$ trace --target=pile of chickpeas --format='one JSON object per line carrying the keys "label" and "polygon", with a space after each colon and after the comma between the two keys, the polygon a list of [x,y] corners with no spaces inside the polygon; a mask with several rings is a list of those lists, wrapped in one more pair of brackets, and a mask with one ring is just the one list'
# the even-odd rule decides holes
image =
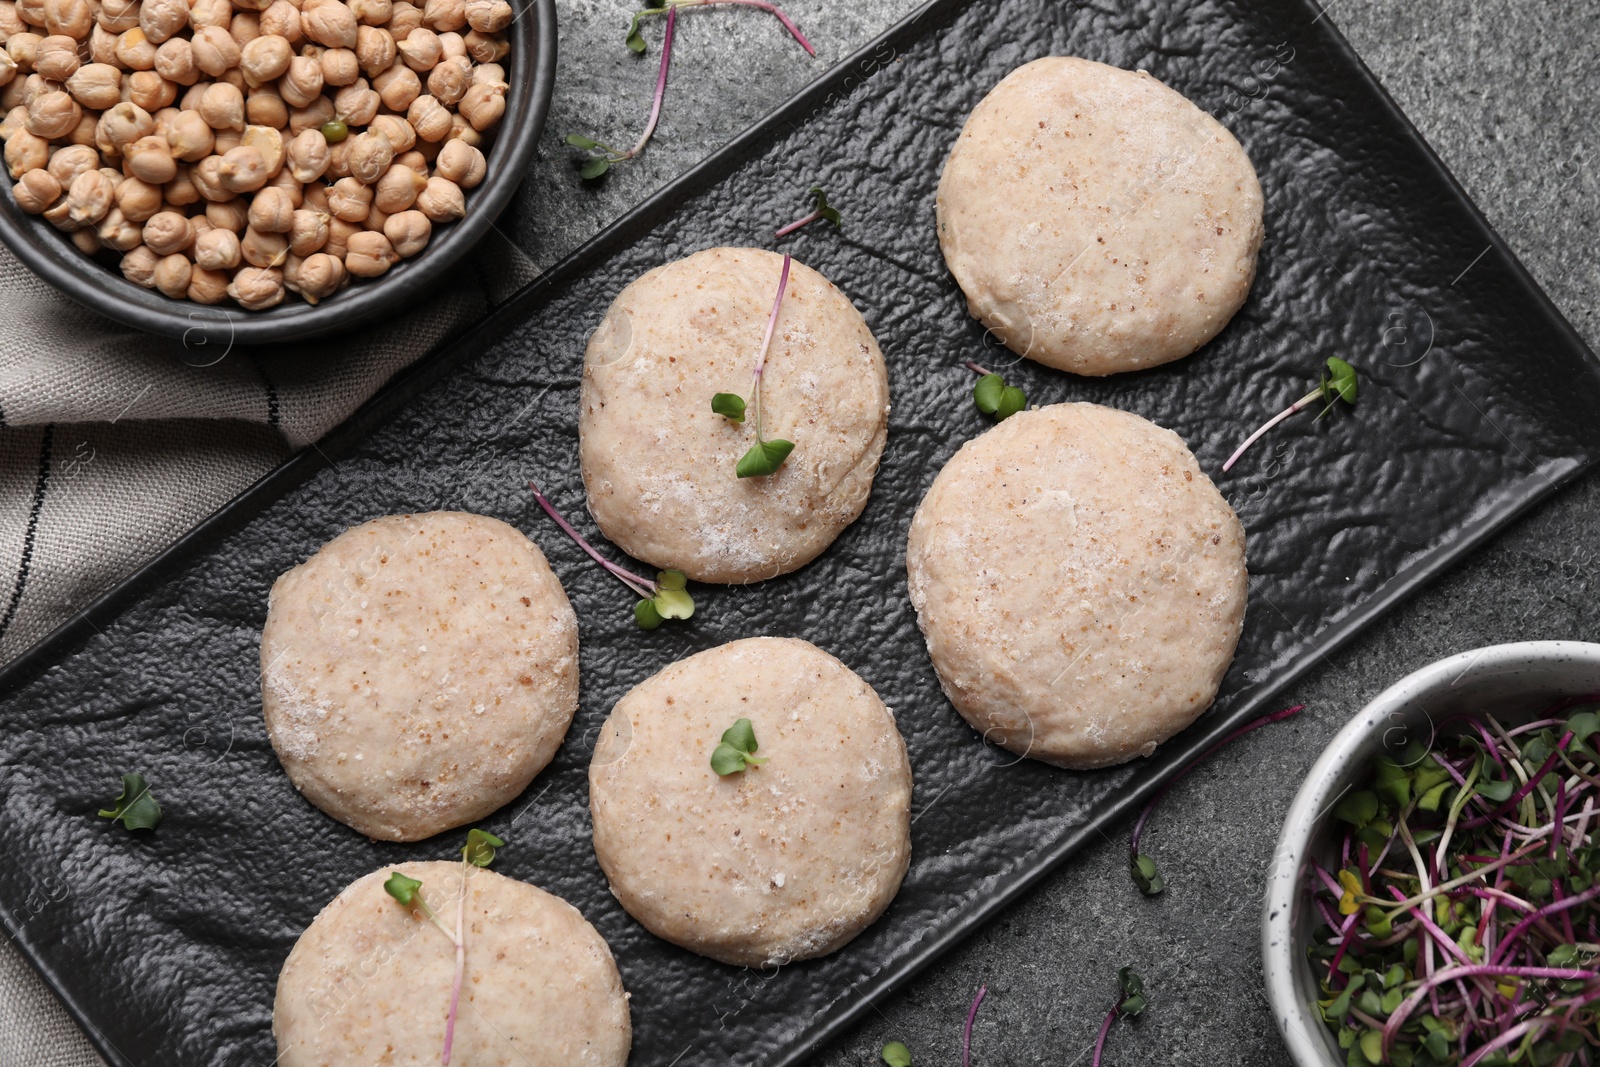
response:
{"label": "pile of chickpeas", "polygon": [[127,279],[173,298],[215,304],[230,299],[249,311],[274,307],[292,291],[314,305],[357,278],[376,277],[428,245],[433,229],[465,215],[465,192],[485,178],[484,136],[505,113],[507,29],[515,13],[504,0],[4,0],[0,0],[0,134],[17,204],[60,228],[87,255],[113,249]]}

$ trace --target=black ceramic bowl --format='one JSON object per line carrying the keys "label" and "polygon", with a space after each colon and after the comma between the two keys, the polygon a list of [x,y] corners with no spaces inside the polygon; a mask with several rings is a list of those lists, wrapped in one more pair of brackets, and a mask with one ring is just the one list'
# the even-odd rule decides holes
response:
{"label": "black ceramic bowl", "polygon": [[110,318],[147,331],[180,339],[223,331],[238,344],[285,342],[350,329],[394,308],[419,302],[429,295],[439,278],[480,240],[513,197],[527,171],[546,120],[556,72],[557,37],[555,0],[528,0],[508,32],[511,50],[505,61],[509,83],[505,112],[486,151],[486,179],[466,195],[466,217],[436,230],[426,249],[375,279],[357,279],[343,291],[313,306],[292,295],[277,307],[252,313],[229,303],[210,305],[171,299],[127,281],[117,270],[79,252],[65,235],[41,218],[20,211],[11,192],[12,181],[0,173],[0,239],[26,266],[74,300]]}

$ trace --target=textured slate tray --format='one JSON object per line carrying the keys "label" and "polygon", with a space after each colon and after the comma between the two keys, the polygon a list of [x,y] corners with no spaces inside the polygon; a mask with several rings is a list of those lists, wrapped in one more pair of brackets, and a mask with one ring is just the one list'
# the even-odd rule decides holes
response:
{"label": "textured slate tray", "polygon": [[[636,1065],[793,1064],[1030,885],[1100,828],[1111,828],[1188,755],[1259,708],[1335,646],[1600,455],[1600,373],[1595,362],[1314,5],[1293,0],[1059,3],[1048,0],[939,0],[592,242],[456,346],[405,377],[330,441],[275,473],[128,584],[3,674],[0,897],[8,930],[115,1064],[264,1064],[274,1058],[268,1024],[276,972],[301,928],[351,878],[403,857],[446,857],[457,839],[390,847],[364,841],[305,805],[277,767],[259,719],[257,637],[271,580],[346,526],[389,511],[460,507],[502,517],[533,533],[560,572],[582,620],[582,709],[556,762],[488,826],[511,842],[498,867],[573,900],[610,941],[632,993]],[[1051,52],[1147,68],[1234,128],[1260,170],[1269,212],[1260,275],[1246,309],[1203,353],[1164,369],[1102,381],[1075,379],[1028,364],[1012,368],[1035,403],[1087,398],[1136,411],[1181,433],[1211,472],[1247,430],[1302,392],[1326,355],[1346,356],[1366,373],[1358,412],[1290,422],[1220,484],[1249,529],[1251,604],[1239,655],[1214,711],[1150,761],[1100,773],[1064,773],[986,748],[941,697],[904,592],[903,534],[924,488],[961,441],[982,431],[961,359],[1005,361],[969,318],[939,256],[932,225],[936,175],[967,111],[1008,69]],[[631,624],[628,597],[544,521],[521,486],[532,475],[586,528],[576,464],[575,405],[582,346],[613,294],[647,267],[713,244],[764,243],[819,179],[847,213],[842,235],[815,226],[785,246],[835,280],[864,312],[890,360],[893,428],[868,511],[824,557],[798,574],[749,588],[697,589],[697,619],[643,636]],[[914,864],[888,916],[837,956],[767,974],[721,967],[653,940],[609,897],[589,844],[584,770],[596,728],[621,693],[671,660],[732,638],[765,633],[805,636],[844,658],[895,708],[916,769]],[[155,835],[135,838],[92,817],[129,769],[147,773],[168,813]]]}

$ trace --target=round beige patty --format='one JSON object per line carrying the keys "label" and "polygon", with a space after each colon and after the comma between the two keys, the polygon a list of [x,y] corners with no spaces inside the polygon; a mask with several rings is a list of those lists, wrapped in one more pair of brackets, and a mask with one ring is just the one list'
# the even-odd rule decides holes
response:
{"label": "round beige patty", "polygon": [[272,590],[261,645],[263,709],[271,742],[292,782],[315,806],[371,838],[398,841],[419,840],[481,818],[516,797],[555,754],[577,708],[578,634],[574,611],[540,550],[515,528],[495,519],[460,512],[385,516],[350,529],[278,579]]}
{"label": "round beige patty", "polygon": [[1240,636],[1247,591],[1243,530],[1237,518],[1177,435],[1130,413],[1090,404],[1062,404],[1016,414],[962,447],[937,476],[912,521],[907,555],[910,595],[942,685],[956,708],[985,738],[1014,752],[1075,769],[1108,766],[1153,753],[1157,745],[1190,724],[1213,700]]}
{"label": "round beige patty", "polygon": [[[460,862],[422,862],[385,867],[355,881],[327,905],[300,937],[280,972],[272,1019],[281,1067],[437,1067],[441,1058],[456,962],[454,942],[419,911],[406,908],[384,891],[383,884],[396,871],[422,882],[421,895],[448,929],[455,931],[463,867]],[[577,910],[563,900],[533,886],[484,869],[470,868],[466,883],[464,977],[452,1044],[451,1067],[624,1067],[632,1042],[628,999],[607,944]]]}
{"label": "round beige patty", "polygon": [[581,393],[580,452],[590,511],[606,536],[629,554],[662,568],[676,568],[699,582],[738,583],[768,578],[797,569],[819,555],[865,506],[887,433],[888,387],[884,359],[862,316],[835,285],[805,265],[794,262],[762,377],[764,437],[792,441],[796,448],[774,475],[737,479],[736,463],[756,442],[753,406],[740,424],[712,412],[712,397],[720,391],[751,399],[753,370],[777,292],[782,256],[758,249],[714,248],[651,270],[620,292],[588,343]]}
{"label": "round beige patty", "polygon": [[[757,637],[728,643],[674,663],[636,687],[618,702],[600,733],[589,775],[595,850],[615,895],[626,910],[657,936],[728,964],[772,967],[833,952],[881,915],[897,891],[909,863],[911,776],[905,747],[890,712],[867,683],[832,656],[802,640]],[[750,718],[764,765],[719,778],[709,762],[722,734],[740,718]]]}
{"label": "round beige patty", "polygon": [[937,196],[938,233],[947,264],[967,297],[969,310],[1015,352],[1053,367],[1085,375],[1104,375],[1161,364],[1188,355],[1215,336],[1242,305],[1250,289],[1263,230],[1263,196],[1251,162],[1231,132],[1154,77],[1075,58],[1048,56],[1009,73],[974,109],[945,163]]}

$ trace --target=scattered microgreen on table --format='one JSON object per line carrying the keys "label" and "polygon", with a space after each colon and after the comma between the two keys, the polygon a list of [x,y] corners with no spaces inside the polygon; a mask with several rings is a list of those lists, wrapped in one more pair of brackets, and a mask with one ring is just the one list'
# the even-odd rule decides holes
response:
{"label": "scattered microgreen on table", "polygon": [[1328,373],[1323,375],[1318,386],[1253,432],[1223,464],[1222,471],[1227,472],[1253,444],[1282,421],[1319,401],[1325,402],[1325,407],[1317,417],[1318,422],[1341,401],[1355,407],[1358,394],[1357,373],[1350,364],[1338,358],[1329,358],[1326,362]]}
{"label": "scattered microgreen on table", "polygon": [[598,179],[606,173],[612,165],[634,158],[645,148],[658,125],[666,86],[676,22],[677,4],[668,9],[658,76],[652,105],[645,129],[633,147],[623,152],[588,136],[574,133],[567,136],[567,144],[590,152],[580,171],[581,177],[587,180]]}
{"label": "scattered microgreen on table", "polygon": [[996,421],[1001,421],[1026,408],[1026,396],[1021,388],[1007,385],[1002,376],[976,363],[968,362],[964,365],[981,376],[973,389],[973,401],[981,413],[995,417]]}
{"label": "scattered microgreen on table", "polygon": [[742,717],[724,732],[710,759],[711,766],[717,775],[724,777],[745,771],[749,767],[758,767],[766,764],[769,759],[754,756],[759,747],[750,719]]}
{"label": "scattered microgreen on table", "polygon": [[778,229],[775,233],[775,238],[781,238],[790,234],[815,221],[824,220],[832,222],[837,229],[842,229],[842,217],[839,211],[828,203],[825,193],[820,186],[812,186],[809,191],[809,196],[815,200],[815,210],[810,214]]}
{"label": "scattered microgreen on table", "polygon": [[979,1008],[985,999],[987,992],[987,985],[982,985],[976,994],[969,1009],[963,1031],[962,1052],[962,1067],[970,1067],[972,1032]]}
{"label": "scattered microgreen on table", "polygon": [[1143,832],[1156,807],[1169,791],[1194,768],[1230,743],[1262,726],[1292,717],[1302,710],[1304,705],[1294,706],[1256,719],[1234,730],[1193,758],[1150,797],[1137,820],[1130,835],[1130,851],[1131,871],[1134,882],[1146,896],[1156,896],[1164,891],[1165,883],[1154,861],[1138,850]]}
{"label": "scattered microgreen on table", "polygon": [[1317,1005],[1350,1064],[1407,1067],[1568,1067],[1595,1063],[1600,1037],[1600,849],[1591,826],[1600,818],[1600,759],[1592,742],[1600,727],[1596,704],[1554,708],[1538,719],[1510,729],[1490,715],[1459,714],[1438,723],[1432,748],[1413,742],[1395,759],[1383,754],[1371,761],[1363,787],[1342,797],[1330,814],[1343,828],[1334,872],[1314,864],[1311,897],[1319,925],[1307,950],[1323,994]]}
{"label": "scattered microgreen on table", "polygon": [[773,14],[804,49],[814,57],[816,53],[815,49],[791,18],[779,7],[765,0],[670,0],[670,2],[652,2],[649,7],[635,13],[630,24],[625,43],[630,50],[642,55],[646,50],[647,45],[640,31],[642,20],[666,13],[670,19],[678,8],[731,5],[755,8]]}
{"label": "scattered microgreen on table", "polygon": [[642,598],[635,606],[634,614],[636,623],[641,629],[654,630],[666,619],[687,619],[693,616],[695,605],[692,597],[687,591],[687,580],[683,572],[676,570],[659,571],[654,582],[606,559],[559,514],[534,483],[530,482],[529,487],[540,506],[581,549],[606,570]]}
{"label": "scattered microgreen on table", "polygon": [[[792,442],[780,439],[766,440],[763,434],[761,393],[764,368],[785,294],[792,264],[792,257],[784,254],[777,291],[761,345],[754,364],[752,394],[747,406],[753,411],[756,441],[736,464],[736,477],[742,478],[772,475],[779,469],[795,447]],[[711,400],[712,411],[736,423],[744,423],[747,404],[743,398],[731,393],[716,393]]]}
{"label": "scattered microgreen on table", "polygon": [[122,792],[110,808],[99,810],[98,816],[121,822],[127,830],[154,830],[161,820],[162,812],[141,773],[130,773],[122,775]]}
{"label": "scattered microgreen on table", "polygon": [[504,847],[505,842],[487,831],[473,829],[468,832],[467,844],[461,849],[462,859],[461,881],[457,899],[456,925],[454,931],[444,924],[422,894],[423,882],[394,871],[384,883],[384,890],[402,905],[422,914],[453,943],[455,951],[455,967],[441,1055],[442,1067],[449,1067],[465,969],[466,949],[466,918],[467,880],[473,868],[487,868],[494,860],[497,848]]}
{"label": "scattered microgreen on table", "polygon": [[889,1067],[912,1067],[912,1061],[910,1051],[904,1043],[896,1041],[886,1044],[881,1051],[881,1060]]}
{"label": "scattered microgreen on table", "polygon": [[1119,999],[1106,1015],[1094,1046],[1091,1067],[1100,1067],[1104,1047],[1112,1025],[1119,1016],[1135,1017],[1141,1014],[1148,1004],[1142,978],[1128,966],[1118,970]]}

